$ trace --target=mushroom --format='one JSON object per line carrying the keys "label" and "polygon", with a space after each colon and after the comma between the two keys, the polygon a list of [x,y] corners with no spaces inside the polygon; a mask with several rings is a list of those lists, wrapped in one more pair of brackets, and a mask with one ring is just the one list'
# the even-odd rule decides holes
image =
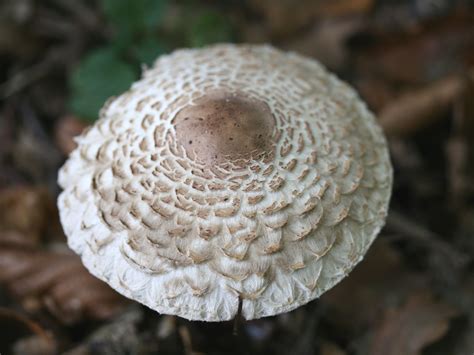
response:
{"label": "mushroom", "polygon": [[59,183],[64,190],[58,200],[61,219],[70,247],[79,254],[90,272],[122,294],[161,313],[177,315],[191,320],[222,321],[234,318],[239,313],[248,320],[290,311],[316,298],[342,280],[362,258],[384,224],[391,192],[392,170],[385,138],[374,117],[353,89],[325,70],[317,61],[292,53],[283,52],[267,45],[232,45],[222,44],[199,49],[185,49],[160,57],[127,92],[108,101],[100,113],[100,119],[78,138],[78,146],[59,172]]}

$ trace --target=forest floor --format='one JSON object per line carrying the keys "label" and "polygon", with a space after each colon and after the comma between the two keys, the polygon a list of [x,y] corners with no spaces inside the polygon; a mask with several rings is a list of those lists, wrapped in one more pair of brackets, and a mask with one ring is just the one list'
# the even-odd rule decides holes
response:
{"label": "forest floor", "polygon": [[[222,354],[421,355],[474,355],[474,4],[469,0],[339,0],[335,1],[291,0],[170,1],[126,0],[9,0],[0,2],[0,354],[8,354]],[[77,256],[68,251],[55,203],[58,194],[57,171],[75,145],[73,137],[94,121],[105,98],[125,90],[141,71],[140,63],[149,63],[158,55],[179,48],[225,41],[257,43],[265,42],[318,59],[341,78],[353,85],[377,116],[388,138],[396,176],[387,224],[365,258],[346,279],[319,299],[290,313],[242,323],[238,335],[232,335],[233,322],[215,323],[192,322],[157,313],[123,298],[87,272]]]}

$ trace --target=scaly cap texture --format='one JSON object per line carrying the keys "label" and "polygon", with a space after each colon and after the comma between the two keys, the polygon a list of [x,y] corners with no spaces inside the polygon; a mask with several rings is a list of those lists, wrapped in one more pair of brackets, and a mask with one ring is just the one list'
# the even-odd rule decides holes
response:
{"label": "scaly cap texture", "polygon": [[77,252],[90,272],[124,295],[140,302],[161,313],[174,314],[192,320],[219,321],[233,319],[242,301],[242,315],[248,320],[289,311],[314,299],[340,281],[362,258],[384,224],[392,185],[392,171],[385,139],[373,116],[351,88],[326,71],[317,61],[292,53],[286,53],[268,46],[217,45],[201,49],[180,50],[160,58],[129,91],[109,101],[102,110],[98,121],[78,139],[78,146],[59,173],[59,183],[64,190],[58,199],[61,220],[71,248]]}

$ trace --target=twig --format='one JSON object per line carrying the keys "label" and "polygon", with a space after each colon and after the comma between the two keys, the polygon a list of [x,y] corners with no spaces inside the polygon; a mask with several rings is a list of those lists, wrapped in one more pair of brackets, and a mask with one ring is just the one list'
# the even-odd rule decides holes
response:
{"label": "twig", "polygon": [[49,71],[52,68],[51,63],[44,61],[43,62],[28,68],[17,73],[10,78],[5,82],[0,85],[0,99],[5,99],[18,92],[45,76]]}
{"label": "twig", "polygon": [[95,11],[89,7],[83,2],[80,1],[54,0],[55,4],[70,12],[75,17],[89,30],[96,30],[100,22],[100,16],[98,16],[97,10]]}

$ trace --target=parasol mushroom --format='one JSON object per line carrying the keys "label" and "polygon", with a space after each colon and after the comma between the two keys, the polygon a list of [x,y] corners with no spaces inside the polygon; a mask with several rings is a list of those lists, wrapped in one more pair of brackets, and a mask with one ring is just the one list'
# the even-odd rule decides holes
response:
{"label": "parasol mushroom", "polygon": [[248,320],[290,311],[316,298],[342,280],[362,258],[384,224],[391,192],[392,170],[385,138],[375,119],[353,89],[325,70],[317,61],[292,53],[285,53],[270,46],[232,45],[221,44],[200,49],[179,50],[159,58],[127,92],[109,100],[101,111],[99,120],[78,138],[78,146],[60,171],[59,182],[63,190],[58,201],[62,223],[71,248],[80,255],[88,270],[122,294],[162,313],[177,315],[191,320],[222,321],[234,318],[239,311]]}

